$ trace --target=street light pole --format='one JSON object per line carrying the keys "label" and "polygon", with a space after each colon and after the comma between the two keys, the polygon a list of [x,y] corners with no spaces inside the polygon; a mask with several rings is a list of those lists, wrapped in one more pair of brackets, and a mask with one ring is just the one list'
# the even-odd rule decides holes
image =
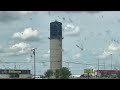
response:
{"label": "street light pole", "polygon": [[98,71],[99,69],[99,57],[98,59]]}
{"label": "street light pole", "polygon": [[105,69],[105,59],[104,61],[104,71]]}
{"label": "street light pole", "polygon": [[112,69],[112,53],[111,55],[111,71]]}
{"label": "street light pole", "polygon": [[36,75],[36,71],[35,60],[35,49],[37,48],[33,48],[32,51],[33,51],[34,59],[34,80]]}

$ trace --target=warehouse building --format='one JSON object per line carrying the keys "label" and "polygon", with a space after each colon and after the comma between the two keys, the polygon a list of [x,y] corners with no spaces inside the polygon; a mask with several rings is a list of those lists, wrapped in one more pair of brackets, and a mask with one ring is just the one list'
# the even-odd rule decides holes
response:
{"label": "warehouse building", "polygon": [[118,78],[119,73],[120,75],[120,70],[97,70],[94,72],[97,72],[97,78]]}
{"label": "warehouse building", "polygon": [[32,74],[31,76],[31,71],[29,70],[22,70],[8,69],[0,69],[0,79],[15,79],[13,78],[20,79],[24,79],[31,78]]}

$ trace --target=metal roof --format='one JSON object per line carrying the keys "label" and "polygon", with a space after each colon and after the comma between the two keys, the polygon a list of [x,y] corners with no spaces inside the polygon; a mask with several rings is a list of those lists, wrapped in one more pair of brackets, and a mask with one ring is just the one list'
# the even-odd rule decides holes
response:
{"label": "metal roof", "polygon": [[95,70],[95,72],[120,72],[120,70]]}

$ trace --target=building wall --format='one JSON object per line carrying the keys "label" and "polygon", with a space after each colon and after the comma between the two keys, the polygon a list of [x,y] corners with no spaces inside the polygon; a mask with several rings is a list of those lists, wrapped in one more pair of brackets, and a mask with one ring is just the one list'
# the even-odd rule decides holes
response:
{"label": "building wall", "polygon": [[[20,73],[19,78],[30,78],[32,76],[29,74],[21,74]],[[10,78],[10,75],[8,74],[0,74],[0,78]]]}
{"label": "building wall", "polygon": [[55,71],[55,69],[59,69],[62,68],[62,39],[51,39],[50,42],[50,66],[51,70]]}
{"label": "building wall", "polygon": [[0,74],[0,78],[9,78],[9,74]]}
{"label": "building wall", "polygon": [[29,74],[21,74],[20,73],[19,78],[30,78],[32,76]]}

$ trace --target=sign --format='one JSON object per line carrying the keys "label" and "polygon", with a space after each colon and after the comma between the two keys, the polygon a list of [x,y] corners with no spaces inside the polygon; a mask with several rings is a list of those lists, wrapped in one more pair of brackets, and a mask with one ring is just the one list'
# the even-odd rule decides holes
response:
{"label": "sign", "polygon": [[93,73],[93,69],[84,69],[84,73]]}
{"label": "sign", "polygon": [[21,71],[11,70],[10,69],[8,73],[21,73]]}
{"label": "sign", "polygon": [[9,74],[13,73],[26,74],[30,74],[32,72],[29,70],[12,70],[4,69],[0,69],[0,74]]}

